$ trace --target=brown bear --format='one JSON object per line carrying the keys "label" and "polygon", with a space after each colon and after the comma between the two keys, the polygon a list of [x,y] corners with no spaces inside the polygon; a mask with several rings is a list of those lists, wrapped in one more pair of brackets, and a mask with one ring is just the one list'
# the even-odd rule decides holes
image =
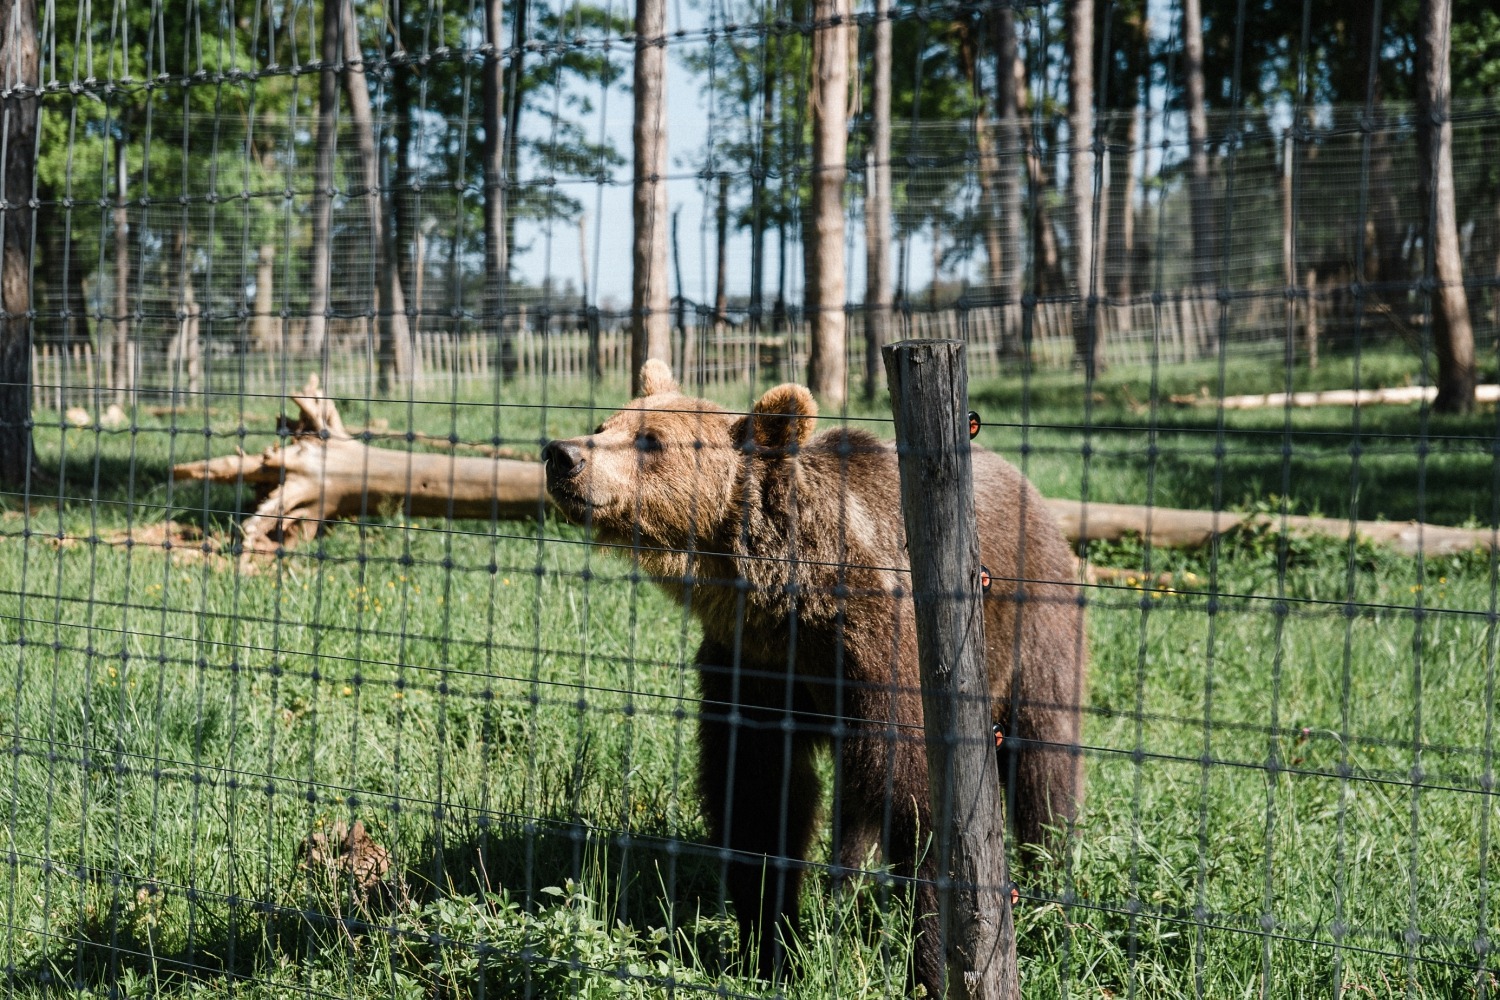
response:
{"label": "brown bear", "polygon": [[[644,572],[697,615],[704,635],[696,660],[701,683],[698,785],[748,953],[757,954],[760,974],[772,977],[798,924],[798,894],[820,804],[814,753],[830,745],[835,755],[833,837],[840,866],[857,868],[877,841],[899,876],[918,876],[914,980],[939,996],[944,962],[935,926],[936,898],[921,841],[932,831],[913,612],[895,449],[864,430],[842,427],[813,436],[817,409],[808,389],[791,384],[770,389],[746,415],[682,394],[665,364],[650,360],[640,372],[645,393],[588,435],[549,443],[543,453],[550,496],[568,519],[590,528],[597,542],[630,546]],[[1018,840],[1036,845],[1074,818],[1083,788],[1078,742],[1086,651],[1075,559],[1038,493],[1013,465],[976,446],[973,466],[981,557],[993,580],[986,599],[986,650],[995,716],[1012,752],[1002,759]]]}

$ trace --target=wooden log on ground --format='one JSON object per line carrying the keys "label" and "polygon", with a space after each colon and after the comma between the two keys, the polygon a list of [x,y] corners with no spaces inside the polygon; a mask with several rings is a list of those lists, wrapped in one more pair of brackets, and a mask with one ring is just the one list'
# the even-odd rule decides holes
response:
{"label": "wooden log on ground", "polygon": [[[1432,403],[1436,396],[1436,386],[1410,386],[1356,390],[1351,389],[1225,396],[1222,400],[1204,396],[1173,397],[1173,402],[1234,410],[1265,408],[1372,405],[1401,405],[1419,402]],[[1500,401],[1500,385],[1491,384],[1476,386],[1475,399],[1476,403],[1492,403]]]}
{"label": "wooden log on ground", "polygon": [[173,479],[254,484],[265,493],[255,512],[242,523],[242,561],[272,552],[285,544],[314,537],[326,522],[359,517],[395,505],[407,517],[441,517],[457,519],[506,520],[535,517],[546,508],[544,467],[538,462],[492,457],[465,457],[372,447],[348,434],[333,401],[321,393],[314,375],[302,393],[291,397],[301,414],[286,440],[257,455],[235,454],[174,466]]}
{"label": "wooden log on ground", "polygon": [[[1115,541],[1130,536],[1140,537],[1158,548],[1199,548],[1228,532],[1244,528],[1286,530],[1293,533],[1347,540],[1352,527],[1348,519],[1312,517],[1303,515],[1280,516],[1166,508],[1054,499],[1047,502],[1069,539],[1076,544],[1088,541]],[[1466,529],[1414,522],[1359,521],[1352,526],[1356,536],[1372,543],[1389,546],[1405,556],[1455,554],[1479,549],[1489,551],[1496,546],[1497,533],[1489,529]]]}
{"label": "wooden log on ground", "polygon": [[[543,513],[547,502],[542,464],[508,456],[503,448],[493,456],[474,457],[373,447],[363,439],[386,437],[380,430],[354,437],[345,429],[334,402],[321,392],[316,375],[302,392],[291,397],[301,415],[284,441],[255,456],[240,452],[174,466],[173,479],[254,485],[262,495],[256,511],[242,525],[245,560],[315,536],[327,522],[358,517],[394,507],[407,516],[489,520],[528,519]],[[1347,540],[1352,527],[1347,519],[1232,513],[1054,499],[1047,501],[1072,543],[1139,536],[1157,547],[1186,548],[1206,546],[1218,535],[1246,527],[1313,535]],[[1356,536],[1408,556],[1453,554],[1477,549],[1488,551],[1500,544],[1495,531],[1410,522],[1356,521],[1353,526]],[[447,439],[414,432],[410,440],[447,448],[457,448]],[[487,444],[467,446],[488,451]]]}

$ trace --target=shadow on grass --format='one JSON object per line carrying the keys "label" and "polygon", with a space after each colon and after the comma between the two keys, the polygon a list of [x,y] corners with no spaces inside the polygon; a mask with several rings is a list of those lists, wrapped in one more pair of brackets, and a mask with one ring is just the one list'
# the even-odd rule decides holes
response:
{"label": "shadow on grass", "polygon": [[[9,987],[62,995],[86,991],[115,995],[185,991],[224,981],[262,984],[283,979],[277,970],[318,965],[341,976],[376,960],[422,979],[422,954],[432,943],[403,913],[453,899],[461,907],[486,907],[485,895],[504,893],[525,911],[558,906],[556,888],[569,880],[584,887],[610,918],[641,930],[690,931],[690,952],[718,970],[728,959],[713,927],[700,927],[698,918],[721,912],[718,869],[703,846],[644,833],[626,837],[573,821],[508,818],[487,822],[462,817],[427,835],[401,874],[389,873],[379,889],[367,896],[303,870],[294,870],[288,882],[270,893],[279,900],[198,897],[191,907],[193,930],[168,929],[152,915],[164,912],[160,888],[147,884],[112,893],[95,881],[99,905],[84,908],[87,916],[49,931],[50,947],[5,971]],[[483,951],[489,944],[477,930],[472,941],[450,935],[442,947]]]}
{"label": "shadow on grass", "polygon": [[506,817],[499,820],[461,819],[426,837],[419,859],[407,868],[407,887],[416,901],[424,904],[440,898],[506,891],[528,906],[540,890],[559,885],[565,878],[590,887],[619,919],[641,927],[665,926],[671,913],[693,916],[718,913],[723,905],[716,851],[706,845],[650,831],[623,832],[603,829],[582,821]]}
{"label": "shadow on grass", "polygon": [[[1318,513],[1329,517],[1425,521],[1444,525],[1491,524],[1496,515],[1497,419],[1493,411],[1464,417],[1424,414],[1416,407],[1323,408],[1287,412],[1281,409],[1229,411],[1221,415],[1211,407],[1167,408],[1155,412],[1107,404],[1094,408],[1085,426],[1080,411],[1033,409],[1028,416],[1028,444],[1050,462],[1090,468],[1091,499],[1141,504],[1198,509],[1236,509],[1272,503],[1272,497],[1291,497],[1293,513]],[[1005,393],[979,389],[970,400],[986,417],[986,433],[979,441],[1016,460],[1019,426],[1003,426]]]}

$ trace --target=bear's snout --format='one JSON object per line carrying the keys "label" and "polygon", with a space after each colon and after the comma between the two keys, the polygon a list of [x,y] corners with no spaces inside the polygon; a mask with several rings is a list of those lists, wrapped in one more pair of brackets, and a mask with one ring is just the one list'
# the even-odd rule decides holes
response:
{"label": "bear's snout", "polygon": [[573,478],[578,475],[586,463],[582,448],[573,441],[555,441],[547,443],[542,452],[542,460],[545,466],[547,483],[549,491],[553,490],[557,484]]}

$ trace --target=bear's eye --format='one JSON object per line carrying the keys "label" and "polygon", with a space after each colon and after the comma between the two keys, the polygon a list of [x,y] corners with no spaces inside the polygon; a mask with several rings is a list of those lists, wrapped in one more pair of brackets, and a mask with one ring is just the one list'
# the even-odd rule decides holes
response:
{"label": "bear's eye", "polygon": [[660,439],[655,432],[645,431],[636,435],[635,446],[637,450],[644,453],[661,451],[662,445]]}

